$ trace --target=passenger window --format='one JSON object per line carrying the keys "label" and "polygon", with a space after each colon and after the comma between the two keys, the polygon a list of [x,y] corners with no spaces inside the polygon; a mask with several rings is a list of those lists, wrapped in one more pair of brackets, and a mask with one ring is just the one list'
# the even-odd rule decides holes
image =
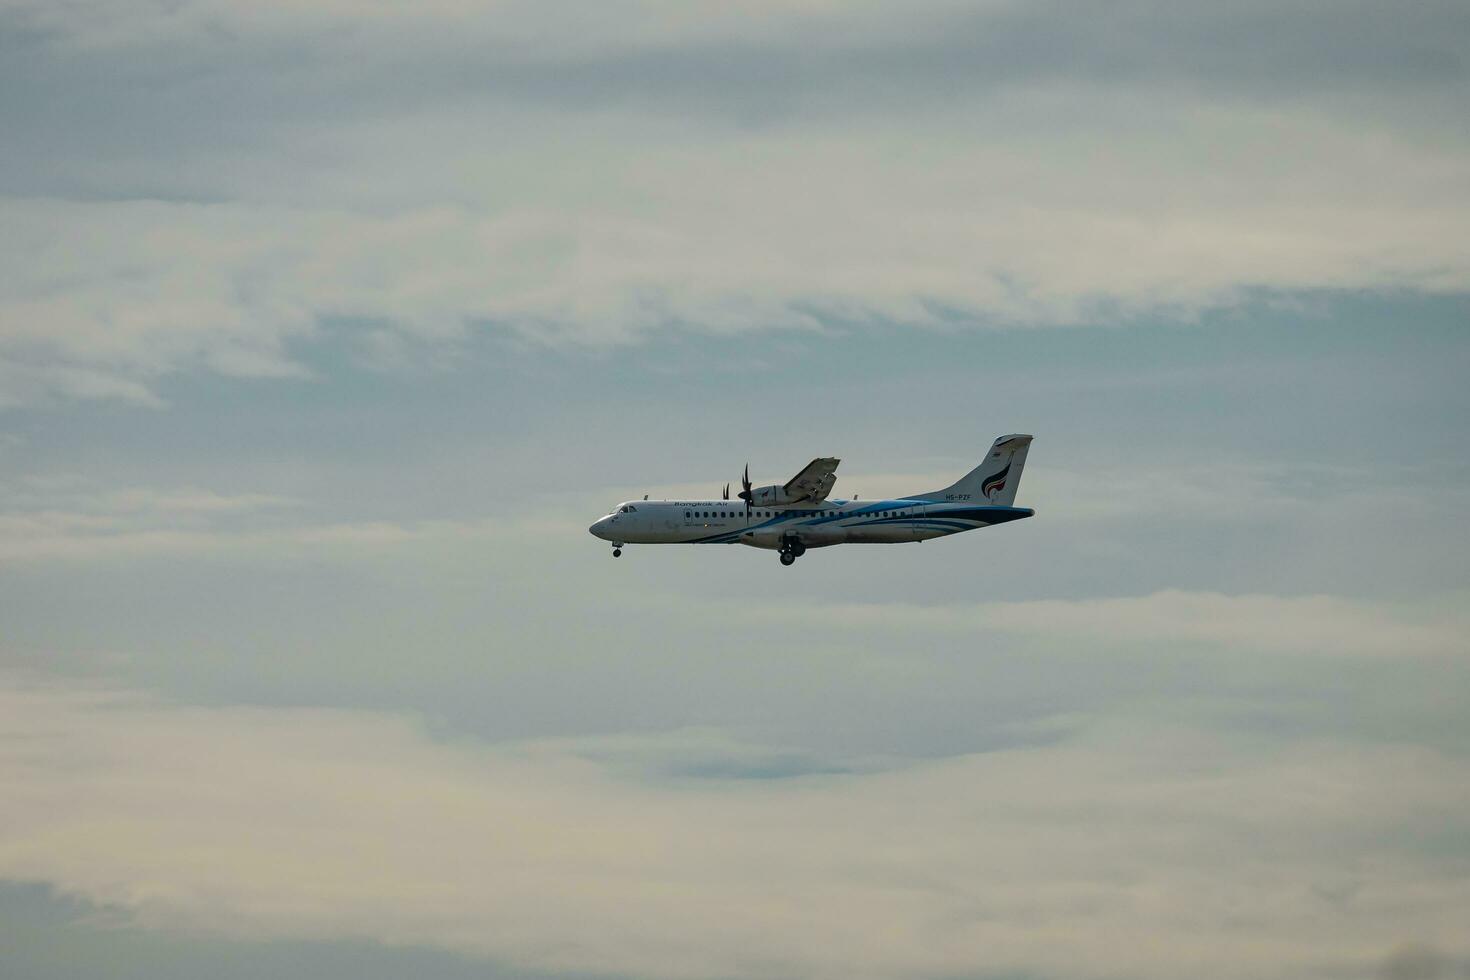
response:
{"label": "passenger window", "polygon": [[684,514],[685,519],[689,519],[691,516],[691,512],[687,511]]}

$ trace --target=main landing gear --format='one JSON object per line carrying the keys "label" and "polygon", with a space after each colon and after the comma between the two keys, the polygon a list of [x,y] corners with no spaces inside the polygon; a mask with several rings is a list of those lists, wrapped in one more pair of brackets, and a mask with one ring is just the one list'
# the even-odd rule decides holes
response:
{"label": "main landing gear", "polygon": [[783,566],[790,566],[804,553],[806,549],[799,539],[793,538],[782,539],[779,556],[780,561]]}

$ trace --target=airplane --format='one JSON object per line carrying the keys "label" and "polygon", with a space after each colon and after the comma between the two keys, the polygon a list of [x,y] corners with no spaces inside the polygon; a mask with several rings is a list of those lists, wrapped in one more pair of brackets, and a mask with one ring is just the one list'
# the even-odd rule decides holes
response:
{"label": "airplane", "polygon": [[644,500],[623,502],[588,528],[591,534],[612,544],[615,559],[626,544],[738,544],[778,551],[782,566],[790,566],[809,549],[848,543],[889,543],[916,542],[1034,516],[1034,510],[1013,505],[1032,435],[1012,434],[997,438],[983,461],[952,486],[885,501],[827,500],[834,485],[839,458],[816,458],[785,484],[752,488],[747,464],[737,502],[731,501],[727,483],[722,500]]}

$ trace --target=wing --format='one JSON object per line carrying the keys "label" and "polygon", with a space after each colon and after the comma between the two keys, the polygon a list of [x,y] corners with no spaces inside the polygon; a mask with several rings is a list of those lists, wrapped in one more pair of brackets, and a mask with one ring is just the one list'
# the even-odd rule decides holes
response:
{"label": "wing", "polygon": [[816,502],[826,499],[835,483],[835,471],[840,462],[838,458],[816,458],[784,485],[785,492],[793,500],[809,500]]}

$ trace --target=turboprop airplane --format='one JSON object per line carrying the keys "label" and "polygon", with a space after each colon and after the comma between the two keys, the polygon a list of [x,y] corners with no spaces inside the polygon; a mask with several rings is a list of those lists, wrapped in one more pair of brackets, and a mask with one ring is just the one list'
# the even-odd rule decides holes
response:
{"label": "turboprop airplane", "polygon": [[894,499],[873,501],[827,500],[836,480],[837,458],[816,458],[786,484],[752,488],[746,466],[738,503],[731,500],[727,483],[722,500],[645,500],[624,502],[589,527],[591,534],[611,543],[616,558],[626,544],[686,544],[733,543],[779,551],[781,565],[789,566],[809,549],[847,543],[889,543],[916,542],[1034,516],[1033,509],[1012,506],[1032,436],[1015,434],[998,437],[983,461],[953,486]]}

